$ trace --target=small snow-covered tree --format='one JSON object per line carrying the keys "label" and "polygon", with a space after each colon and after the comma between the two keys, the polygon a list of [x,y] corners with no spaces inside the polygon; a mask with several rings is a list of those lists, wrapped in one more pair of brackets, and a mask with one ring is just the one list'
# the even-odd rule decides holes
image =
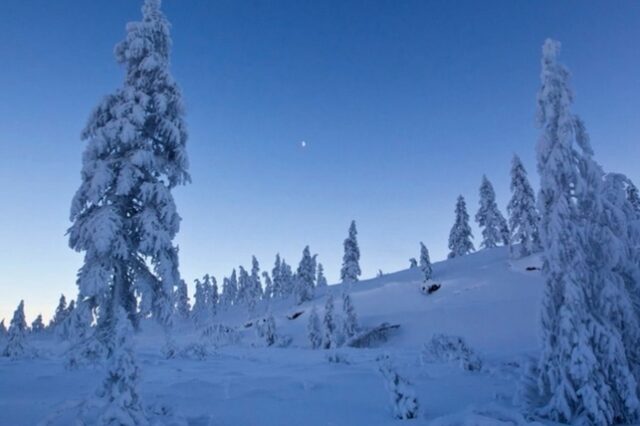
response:
{"label": "small snow-covered tree", "polygon": [[326,350],[337,346],[336,339],[336,324],[334,316],[334,300],[333,293],[329,293],[325,305],[323,321],[323,346]]}
{"label": "small snow-covered tree", "polygon": [[65,367],[68,369],[74,369],[86,364],[95,364],[104,356],[107,349],[100,340],[96,338],[96,330],[92,325],[93,319],[92,304],[92,300],[79,295],[75,310],[71,315],[69,322],[69,339],[70,345],[65,357]]}
{"label": "small snow-covered tree", "polygon": [[353,220],[350,225],[348,237],[344,241],[344,252],[341,273],[341,279],[343,283],[350,284],[357,282],[361,274],[361,270],[359,264],[360,256],[360,252],[357,239],[357,232],[355,220]]}
{"label": "small snow-covered tree", "polygon": [[629,203],[633,206],[635,212],[640,216],[640,194],[637,187],[629,180],[626,189],[627,199]]}
{"label": "small snow-covered tree", "polygon": [[218,306],[219,302],[219,291],[216,278],[213,276],[211,276],[211,284],[209,293],[207,301],[209,314],[210,318],[214,318],[217,313]]}
{"label": "small snow-covered tree", "polygon": [[323,338],[320,319],[318,315],[316,307],[314,305],[309,316],[307,327],[308,336],[312,349],[317,349],[321,347]]}
{"label": "small snow-covered tree", "polygon": [[175,300],[176,309],[178,316],[183,319],[188,319],[190,315],[191,306],[189,300],[187,284],[184,280],[180,280],[176,290],[175,296],[176,302]]}
{"label": "small snow-covered tree", "polygon": [[475,218],[477,223],[482,229],[483,240],[481,246],[485,248],[492,248],[501,243],[507,245],[509,242],[509,231],[506,220],[498,208],[495,197],[495,192],[491,183],[484,174],[480,188],[480,206]]}
{"label": "small snow-covered tree", "polygon": [[101,409],[97,420],[94,424],[101,426],[127,425],[128,426],[147,425],[148,421],[138,391],[140,376],[133,349],[132,337],[133,329],[125,311],[119,306],[114,314],[115,338],[114,351],[109,361],[106,375],[101,386],[98,391],[96,404]]}
{"label": "small snow-covered tree", "polygon": [[256,308],[257,303],[262,299],[263,293],[262,285],[260,277],[260,271],[259,262],[254,255],[252,258],[252,267],[250,276],[247,285],[247,289],[246,296],[248,308],[251,313],[254,313]]}
{"label": "small snow-covered tree", "polygon": [[603,172],[593,159],[593,153],[583,122],[571,110],[573,95],[568,85],[569,73],[557,60],[560,44],[548,39],[543,46],[541,88],[538,94],[538,124],[542,132],[537,146],[538,168],[541,179],[539,201],[541,215],[541,236],[544,250],[542,271],[545,283],[542,305],[542,349],[534,379],[526,401],[539,416],[558,422],[605,425],[636,422],[640,416],[637,369],[638,316],[630,302],[633,298],[619,270],[622,250],[628,242],[627,237],[620,237],[619,229],[629,229],[624,217],[608,197],[603,197]]}
{"label": "small snow-covered tree", "polygon": [[110,330],[101,334],[113,340],[114,317],[118,306],[123,307],[132,321],[137,320],[136,293],[142,298],[142,303],[163,326],[170,327],[174,308],[174,288],[181,281],[178,269],[178,251],[172,242],[179,230],[180,218],[171,192],[174,187],[189,182],[186,142],[187,137],[181,93],[168,68],[171,46],[170,25],[160,9],[160,0],[145,0],[142,10],[142,21],[127,24],[125,39],[115,47],[116,60],[126,69],[123,86],[104,98],[92,113],[81,137],[88,142],[83,155],[82,181],[72,201],[70,219],[73,223],[68,231],[70,248],[84,253],[84,263],[78,274],[77,284],[81,293],[96,300],[99,326]]}
{"label": "small snow-covered tree", "polygon": [[42,333],[45,329],[44,323],[41,314],[40,313],[32,323],[31,326],[31,332],[34,334],[38,334]]}
{"label": "small snow-covered tree", "polygon": [[431,279],[433,271],[432,272],[432,267],[430,259],[429,252],[424,243],[420,242],[420,269],[422,272],[424,281]]}
{"label": "small snow-covered tree", "polygon": [[197,326],[201,326],[205,325],[208,321],[209,315],[207,301],[207,292],[205,284],[198,279],[195,279],[195,285],[194,302],[193,309],[191,314],[193,319]]}
{"label": "small snow-covered tree", "polygon": [[238,285],[237,304],[247,305],[248,299],[247,294],[248,296],[248,291],[251,284],[251,279],[249,273],[241,266],[239,266],[238,281]]}
{"label": "small snow-covered tree", "polygon": [[517,258],[527,256],[540,250],[541,246],[539,231],[539,224],[540,218],[537,210],[534,192],[528,180],[526,171],[519,157],[515,154],[512,160],[511,177],[511,187],[512,196],[507,207],[509,218],[510,237],[509,244],[511,256]]}
{"label": "small snow-covered tree", "polygon": [[63,323],[67,315],[67,304],[65,295],[61,294],[60,298],[53,317],[50,321],[49,326],[50,328],[54,329]]}
{"label": "small snow-covered tree", "polygon": [[410,265],[410,269],[417,268],[418,268],[418,263],[416,259],[417,258],[411,258],[409,259]]}
{"label": "small snow-covered tree", "polygon": [[355,336],[358,330],[358,326],[357,317],[353,303],[351,297],[350,292],[346,291],[342,293],[343,305],[342,303],[344,319],[342,324],[343,328],[343,336],[348,339]]}
{"label": "small snow-covered tree", "polygon": [[278,298],[283,297],[284,293],[284,288],[282,280],[282,262],[279,254],[276,254],[274,265],[271,274],[273,285],[273,289],[272,293],[274,298]]}
{"label": "small snow-covered tree", "polygon": [[238,288],[236,271],[234,268],[230,277],[223,280],[223,288],[221,300],[221,304],[227,307],[235,304],[237,300],[237,296]]}
{"label": "small snow-covered tree", "polygon": [[260,332],[262,336],[265,340],[267,346],[271,346],[275,344],[277,340],[277,336],[276,325],[275,320],[271,312],[269,311],[264,319],[260,325]]}
{"label": "small snow-covered tree", "polygon": [[8,340],[6,345],[2,352],[2,356],[14,359],[25,356],[28,349],[26,347],[25,337],[27,330],[27,325],[24,312],[24,302],[21,301],[14,313],[8,332]]}
{"label": "small snow-covered tree", "polygon": [[296,284],[295,292],[296,302],[300,304],[313,298],[315,285],[316,273],[316,265],[315,256],[311,257],[309,246],[306,246],[303,251],[303,255],[298,267],[295,279],[295,286]]}
{"label": "small snow-covered tree", "polygon": [[282,293],[283,297],[288,297],[294,294],[295,288],[295,283],[293,271],[291,266],[282,258],[280,276],[282,288]]}
{"label": "small snow-covered tree", "polygon": [[0,321],[0,338],[3,338],[7,336],[8,332],[8,331],[4,322],[5,321],[4,318]]}
{"label": "small snow-covered tree", "polygon": [[316,288],[320,290],[325,289],[328,285],[327,280],[324,274],[324,269],[322,263],[318,263],[317,267]]}
{"label": "small snow-covered tree", "polygon": [[386,387],[390,395],[390,399],[393,415],[397,419],[403,420],[410,419],[416,419],[419,415],[419,403],[413,385],[406,379],[399,375],[395,367],[388,356],[384,356],[379,359],[379,370],[385,380]]}
{"label": "small snow-covered tree", "polygon": [[262,274],[263,279],[265,284],[263,296],[264,301],[265,300],[270,300],[273,296],[274,298],[274,289],[273,282],[267,271],[263,271]]}
{"label": "small snow-covered tree", "polygon": [[462,256],[470,253],[475,250],[472,240],[473,236],[469,224],[469,216],[466,209],[466,204],[462,195],[460,195],[457,200],[455,211],[455,222],[450,232],[448,246],[450,250],[448,257],[451,258]]}

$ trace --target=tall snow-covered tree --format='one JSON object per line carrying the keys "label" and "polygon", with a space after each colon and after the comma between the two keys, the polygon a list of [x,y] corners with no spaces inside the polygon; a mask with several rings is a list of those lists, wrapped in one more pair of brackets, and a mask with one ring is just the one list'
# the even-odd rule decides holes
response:
{"label": "tall snow-covered tree", "polygon": [[312,349],[318,349],[322,346],[322,342],[323,338],[320,319],[318,315],[316,307],[314,305],[309,316],[307,327],[307,331],[310,344]]}
{"label": "tall snow-covered tree", "polygon": [[96,404],[100,409],[100,414],[94,424],[101,426],[128,425],[147,425],[148,421],[138,390],[140,379],[139,369],[136,362],[133,348],[132,337],[133,330],[126,313],[122,307],[118,307],[114,315],[115,337],[114,353],[109,362],[106,375],[101,386],[98,391]]}
{"label": "tall snow-covered tree", "polygon": [[357,239],[357,232],[355,219],[350,224],[348,237],[344,241],[344,250],[342,267],[341,272],[341,279],[343,283],[350,284],[357,282],[361,274],[361,270],[359,264],[360,256],[360,252]]}
{"label": "tall snow-covered tree", "polygon": [[63,323],[67,315],[67,304],[65,295],[61,294],[60,298],[53,317],[50,322],[49,325],[52,329],[57,327]]}
{"label": "tall snow-covered tree", "polygon": [[498,208],[495,197],[495,192],[490,181],[483,175],[482,181],[479,192],[480,196],[480,206],[475,217],[476,221],[482,229],[483,240],[481,246],[485,248],[492,248],[501,243],[507,245],[509,242],[509,231],[506,220]]}
{"label": "tall snow-covered tree", "polygon": [[176,290],[175,297],[176,310],[179,317],[183,319],[188,319],[190,315],[191,306],[189,300],[187,284],[184,280],[180,280]]}
{"label": "tall snow-covered tree", "polygon": [[263,293],[262,285],[260,277],[260,271],[259,262],[254,255],[252,258],[252,267],[246,295],[248,307],[251,312],[255,312],[256,306],[258,302],[262,299]]}
{"label": "tall snow-covered tree", "polygon": [[424,281],[431,279],[433,272],[428,249],[426,247],[423,242],[420,242],[420,269],[422,272]]}
{"label": "tall snow-covered tree", "polygon": [[45,329],[44,323],[41,314],[40,313],[32,323],[31,326],[31,332],[35,334],[39,334],[43,332]]}
{"label": "tall snow-covered tree", "polygon": [[216,278],[213,276],[211,276],[211,284],[208,296],[207,303],[210,317],[213,318],[217,313],[219,302],[219,290]]}
{"label": "tall snow-covered tree", "polygon": [[617,238],[610,217],[620,212],[602,196],[603,172],[593,159],[593,152],[583,123],[571,110],[573,95],[568,85],[569,73],[557,60],[560,44],[548,39],[543,46],[541,88],[538,94],[538,123],[541,133],[537,148],[539,174],[541,178],[539,202],[541,217],[541,236],[544,250],[542,271],[545,281],[542,309],[542,352],[527,401],[538,415],[558,422],[605,425],[638,421],[639,416],[638,377],[634,375],[637,359],[629,358],[636,352],[627,345],[638,346],[638,317],[630,303],[632,299],[618,270],[621,246],[626,242]]}
{"label": "tall snow-covered tree", "polygon": [[466,204],[462,195],[460,195],[457,200],[455,211],[455,222],[450,232],[448,246],[450,250],[448,257],[451,258],[462,256],[470,253],[475,250],[472,240],[473,236],[469,224],[469,216],[466,209]]}
{"label": "tall snow-covered tree", "polygon": [[540,218],[537,210],[534,192],[528,180],[526,171],[519,157],[515,154],[512,159],[511,178],[511,187],[512,196],[507,207],[509,218],[510,237],[509,242],[510,252],[513,257],[518,258],[527,256],[540,250],[541,246],[539,231],[539,224]]}
{"label": "tall snow-covered tree", "polygon": [[2,352],[2,356],[11,358],[13,359],[23,357],[27,351],[25,339],[25,336],[28,330],[24,312],[24,301],[21,301],[14,313],[8,332],[8,340],[6,345]]}
{"label": "tall snow-covered tree", "polygon": [[221,299],[221,304],[227,307],[232,305],[236,303],[238,290],[236,270],[234,268],[230,277],[223,280],[223,289]]}
{"label": "tall snow-covered tree", "polygon": [[282,294],[285,298],[290,296],[294,293],[295,289],[295,284],[293,271],[291,266],[283,258],[282,260],[280,270],[280,276],[282,288]]}
{"label": "tall snow-covered tree", "polygon": [[270,300],[273,296],[274,298],[274,289],[273,282],[267,271],[263,271],[262,273],[263,279],[265,283],[263,297],[263,299],[268,300]]}
{"label": "tall snow-covered tree", "polygon": [[251,279],[249,273],[245,270],[243,266],[239,266],[238,282],[238,286],[237,303],[240,304],[247,305],[249,288],[251,284]]}
{"label": "tall snow-covered tree", "polygon": [[303,255],[298,267],[295,279],[296,287],[295,292],[296,302],[300,304],[313,298],[315,285],[316,273],[316,263],[315,256],[311,257],[309,246],[306,246],[303,251]]}
{"label": "tall snow-covered tree", "polygon": [[322,264],[323,263],[318,263],[317,267],[316,288],[321,290],[327,287],[328,285],[327,280],[324,274],[324,268]]}
{"label": "tall snow-covered tree", "polygon": [[271,274],[272,278],[273,286],[273,297],[275,298],[284,297],[284,286],[282,274],[282,262],[279,254],[276,254],[276,256],[273,269]]}
{"label": "tall snow-covered tree", "polygon": [[95,300],[100,326],[111,331],[106,334],[113,340],[113,317],[119,306],[123,307],[132,321],[136,319],[136,292],[155,318],[167,328],[172,324],[174,288],[179,284],[178,251],[172,242],[179,229],[180,220],[172,194],[172,188],[190,181],[186,148],[187,136],[181,92],[168,69],[171,43],[169,31],[170,25],[160,9],[160,0],[145,0],[142,10],[142,21],[127,24],[125,39],[115,47],[116,60],[126,69],[123,86],[104,98],[91,115],[81,137],[88,142],[83,156],[82,181],[72,201],[70,218],[73,223],[68,232],[70,248],[84,253],[84,264],[78,273],[77,284],[82,294]]}
{"label": "tall snow-covered tree", "polygon": [[334,316],[334,298],[333,293],[329,293],[325,305],[323,321],[323,348],[328,349],[332,348],[337,346],[336,339],[336,324]]}
{"label": "tall snow-covered tree", "polygon": [[640,215],[640,194],[637,187],[629,180],[626,189],[627,198],[633,207],[636,214]]}
{"label": "tall snow-covered tree", "polygon": [[209,317],[209,312],[207,300],[207,292],[206,285],[198,279],[196,279],[195,282],[194,303],[191,315],[193,319],[197,326],[201,326],[205,325],[208,321]]}
{"label": "tall snow-covered tree", "polygon": [[342,303],[344,317],[342,330],[343,332],[343,336],[348,339],[356,335],[358,328],[357,316],[353,304],[349,290],[342,293],[343,305]]}

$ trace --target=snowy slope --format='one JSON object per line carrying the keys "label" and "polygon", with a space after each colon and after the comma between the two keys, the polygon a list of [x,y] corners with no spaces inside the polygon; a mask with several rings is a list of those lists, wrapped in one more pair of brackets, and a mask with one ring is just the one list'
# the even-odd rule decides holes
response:
{"label": "snowy slope", "polygon": [[[217,316],[220,322],[238,329],[240,343],[213,348],[204,360],[182,359],[165,360],[159,352],[164,340],[154,324],[146,323],[135,339],[143,375],[142,395],[147,405],[168,405],[184,425],[396,425],[389,411],[388,396],[375,359],[382,353],[390,354],[402,374],[415,384],[422,414],[418,424],[449,425],[476,425],[525,424],[511,408],[518,366],[527,355],[535,354],[537,346],[538,314],[542,282],[538,271],[527,271],[526,266],[538,266],[538,258],[526,258],[511,265],[504,247],[434,264],[433,281],[443,284],[439,291],[429,296],[420,293],[421,277],[418,269],[406,270],[357,283],[351,292],[361,326],[370,327],[386,322],[400,325],[400,330],[386,343],[371,349],[342,348],[337,351],[348,363],[330,363],[326,358],[332,351],[309,349],[306,333],[307,319],[311,305],[315,304],[322,316],[325,295],[318,295],[314,301],[296,307],[286,300],[271,305],[280,334],[290,336],[293,342],[286,348],[266,348],[251,327],[245,327],[247,314],[245,309],[232,309]],[[73,371],[64,370],[60,357],[64,347],[49,337],[34,343],[48,353],[44,358],[28,361],[0,360],[0,425],[71,424],[80,402],[96,388],[103,372],[99,367]],[[464,372],[455,364],[421,362],[420,352],[433,333],[461,335],[481,355],[485,365],[481,372]],[[179,347],[204,340],[186,324],[177,325],[176,337]],[[293,321],[286,317],[295,311],[306,311]],[[328,290],[340,294],[342,286],[330,286]],[[341,302],[338,296],[336,307],[339,313]]]}

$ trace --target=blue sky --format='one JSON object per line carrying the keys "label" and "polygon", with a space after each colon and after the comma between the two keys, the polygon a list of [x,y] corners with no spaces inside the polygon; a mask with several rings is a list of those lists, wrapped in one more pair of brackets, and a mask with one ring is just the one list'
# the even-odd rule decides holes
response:
{"label": "blue sky", "polygon": [[[188,282],[208,272],[220,278],[255,254],[270,270],[276,251],[296,265],[305,244],[320,256],[331,282],[337,280],[349,220],[358,220],[364,277],[405,268],[409,257],[418,256],[420,240],[428,245],[434,260],[444,258],[456,195],[465,195],[472,216],[477,208],[477,192],[483,172],[493,181],[502,210],[508,201],[508,173],[511,154],[520,153],[536,186],[534,148],[537,136],[534,121],[540,47],[546,36],[563,42],[562,60],[572,70],[577,111],[586,121],[598,159],[608,170],[621,171],[640,182],[637,164],[640,152],[640,1],[307,1],[165,0],[164,9],[173,26],[172,70],[184,93],[190,137],[188,145],[193,183],[175,192],[183,222],[179,237],[181,270]],[[125,22],[139,19],[139,2],[130,0],[0,1],[0,222],[2,241],[0,252],[0,317],[9,317],[19,300],[24,297],[29,318],[40,312],[48,319],[61,292],[75,297],[75,274],[83,258],[66,247],[69,202],[79,183],[80,159],[84,145],[78,136],[93,106],[121,83],[123,73],[112,57],[113,45],[123,38]]]}

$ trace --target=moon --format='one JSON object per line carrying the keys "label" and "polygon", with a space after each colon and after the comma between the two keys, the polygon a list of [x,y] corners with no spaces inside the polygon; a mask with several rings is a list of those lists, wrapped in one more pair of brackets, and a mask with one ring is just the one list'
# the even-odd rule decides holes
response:
{"label": "moon", "polygon": [[307,142],[303,140],[303,141],[300,142],[301,148],[306,148],[307,146]]}

